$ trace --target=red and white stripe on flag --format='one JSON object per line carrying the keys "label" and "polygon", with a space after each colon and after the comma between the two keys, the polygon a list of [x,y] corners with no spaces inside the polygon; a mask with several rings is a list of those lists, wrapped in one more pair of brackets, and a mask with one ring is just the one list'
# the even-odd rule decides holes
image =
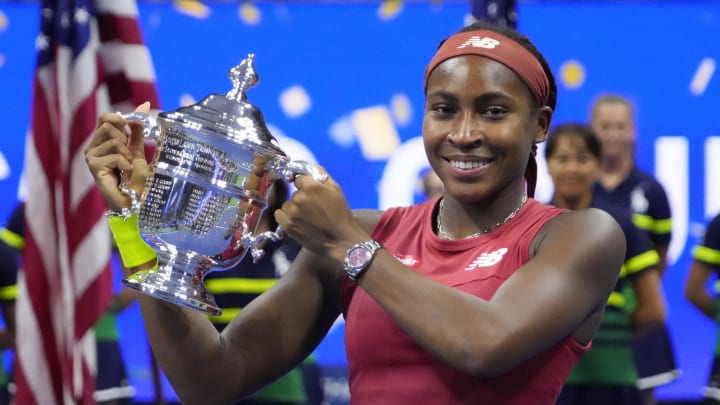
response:
{"label": "red and white stripe on flag", "polygon": [[130,111],[145,100],[158,107],[154,72],[150,55],[144,44],[137,20],[137,6],[134,0],[43,0],[41,4],[40,31],[36,41],[37,61],[33,92],[32,117],[32,136],[26,147],[25,167],[28,190],[26,208],[24,267],[18,281],[17,316],[16,388],[15,403],[20,405],[93,404],[96,369],[96,348],[92,328],[108,307],[112,291],[112,275],[110,267],[111,239],[104,216],[105,204],[95,189],[93,179],[86,166],[83,152],[93,133],[99,113],[111,111]]}

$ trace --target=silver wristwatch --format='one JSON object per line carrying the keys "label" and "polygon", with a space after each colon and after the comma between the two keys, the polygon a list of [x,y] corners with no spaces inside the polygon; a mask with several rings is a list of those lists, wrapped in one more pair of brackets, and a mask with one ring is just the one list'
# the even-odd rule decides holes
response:
{"label": "silver wristwatch", "polygon": [[344,269],[349,278],[356,282],[362,274],[367,268],[373,259],[378,249],[382,247],[380,243],[374,240],[370,240],[353,245],[350,249],[348,249],[344,262]]}

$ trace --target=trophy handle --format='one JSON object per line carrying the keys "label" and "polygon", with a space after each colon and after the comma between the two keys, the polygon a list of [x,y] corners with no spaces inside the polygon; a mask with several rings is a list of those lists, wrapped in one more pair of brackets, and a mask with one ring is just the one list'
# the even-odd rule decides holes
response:
{"label": "trophy handle", "polygon": [[117,113],[127,120],[135,122],[141,124],[143,127],[143,134],[144,138],[153,140],[154,141],[159,139],[159,135],[160,129],[157,123],[157,119],[146,113],[137,111],[126,114]]}
{"label": "trophy handle", "polygon": [[327,174],[320,171],[316,165],[305,161],[296,161],[278,160],[273,170],[279,178],[283,179],[288,182],[293,182],[298,175],[303,174],[312,176],[317,182],[324,182],[327,178]]}
{"label": "trophy handle", "polygon": [[[293,182],[297,175],[304,174],[312,176],[316,181],[323,182],[327,179],[327,174],[320,171],[316,165],[305,161],[298,161],[278,160],[271,169],[281,181]],[[262,249],[257,247],[262,241],[267,240],[276,241],[283,238],[285,233],[283,227],[279,225],[275,231],[267,231],[260,234],[250,240],[248,244],[251,250],[251,254],[255,263],[264,257],[265,253]]]}
{"label": "trophy handle", "polygon": [[[138,111],[126,114],[117,113],[127,120],[139,123],[143,126],[143,137],[154,141],[159,139],[159,135],[160,129],[157,124],[157,120],[149,114]],[[120,215],[127,220],[131,215],[140,211],[140,201],[135,190],[128,188],[124,180],[123,172],[121,169],[120,174],[119,190],[131,198],[131,204],[130,208],[122,208]]]}
{"label": "trophy handle", "polygon": [[267,240],[275,241],[279,240],[283,238],[285,234],[282,226],[278,225],[275,231],[266,231],[260,234],[253,238],[249,245],[253,259],[253,263],[256,263],[265,256],[265,251],[262,249],[257,247],[262,241]]}

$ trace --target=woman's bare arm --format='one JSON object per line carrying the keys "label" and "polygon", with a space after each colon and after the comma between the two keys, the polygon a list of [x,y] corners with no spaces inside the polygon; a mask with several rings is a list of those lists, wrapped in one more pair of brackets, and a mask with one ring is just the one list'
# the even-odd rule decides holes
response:
{"label": "woman's bare arm", "polygon": [[[441,284],[406,267],[385,249],[380,249],[362,277],[359,283],[420,346],[455,367],[477,376],[493,376],[506,371],[569,335],[574,335],[585,344],[591,338],[606,302],[617,280],[626,250],[626,241],[622,230],[615,220],[604,211],[590,209],[566,213],[549,221],[536,236],[532,259],[513,274],[488,301]],[[330,178],[321,184],[305,175],[295,181],[298,190],[275,216],[294,238],[310,249],[327,254],[340,265],[349,246],[370,239],[369,225],[376,220],[358,220],[349,209],[338,185]]]}
{"label": "woman's bare arm", "polygon": [[696,260],[693,260],[686,280],[684,294],[687,300],[696,308],[709,318],[714,319],[716,315],[714,300],[713,296],[709,293],[707,285],[713,272],[712,266]]}
{"label": "woman's bare arm", "polygon": [[625,243],[621,230],[611,217],[599,210],[568,213],[556,218],[546,225],[545,235],[534,257],[503,284],[489,302],[437,283],[404,267],[387,252],[382,249],[360,283],[422,347],[458,368],[478,376],[493,376],[506,371],[576,331],[589,316],[603,307],[616,281],[623,258]]}
{"label": "woman's bare arm", "polygon": [[[288,273],[271,289],[246,307],[242,312],[220,335],[205,314],[168,303],[140,294],[138,298],[147,333],[157,360],[184,404],[223,404],[237,400],[285,373],[309,354],[320,341],[338,315],[336,297],[327,291],[338,291],[337,267],[320,256],[302,251]],[[120,115],[106,114],[100,117],[96,131],[85,152],[86,160],[100,192],[113,211],[130,205],[129,199],[118,190],[118,169],[126,174],[126,183],[140,194],[150,171],[145,158],[141,129],[133,125],[129,140],[125,129],[128,124]]]}
{"label": "woman's bare arm", "polygon": [[141,310],[150,341],[158,362],[184,404],[222,404],[238,400],[286,373],[305,358],[317,346],[339,314],[334,297],[326,293],[331,286],[324,285],[334,283],[333,278],[319,272],[322,259],[304,250],[297,258],[289,272],[272,288],[254,300],[219,334],[204,314],[161,302],[146,296],[139,297]]}
{"label": "woman's bare arm", "polygon": [[635,276],[632,280],[632,286],[637,301],[637,305],[631,316],[633,329],[636,334],[641,334],[651,329],[660,325],[665,321],[666,315],[666,308],[664,295],[662,293],[662,287],[660,274],[657,270],[653,268]]}

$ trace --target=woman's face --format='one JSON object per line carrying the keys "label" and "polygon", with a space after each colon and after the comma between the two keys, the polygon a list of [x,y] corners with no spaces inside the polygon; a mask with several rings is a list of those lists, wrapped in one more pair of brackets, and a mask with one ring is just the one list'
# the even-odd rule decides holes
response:
{"label": "woman's face", "polygon": [[635,140],[635,130],[633,122],[632,112],[626,104],[615,102],[607,102],[597,105],[591,119],[591,125],[602,145],[604,155],[610,158],[616,158],[625,154],[630,153],[634,150]]}
{"label": "woman's face", "polygon": [[593,155],[582,138],[571,133],[561,133],[556,140],[555,149],[547,160],[547,166],[554,185],[556,196],[566,199],[576,199],[592,195],[593,186],[599,176],[599,167],[600,163],[597,157]]}
{"label": "woman's face", "polygon": [[432,167],[443,181],[446,191],[455,198],[468,201],[476,201],[505,190],[510,186],[522,186],[524,173],[533,143],[545,140],[552,112],[548,107],[538,110],[533,108],[531,91],[515,72],[503,65],[490,59],[474,55],[466,55],[453,58],[443,62],[435,68],[428,78],[423,127],[423,135],[427,157]]}

